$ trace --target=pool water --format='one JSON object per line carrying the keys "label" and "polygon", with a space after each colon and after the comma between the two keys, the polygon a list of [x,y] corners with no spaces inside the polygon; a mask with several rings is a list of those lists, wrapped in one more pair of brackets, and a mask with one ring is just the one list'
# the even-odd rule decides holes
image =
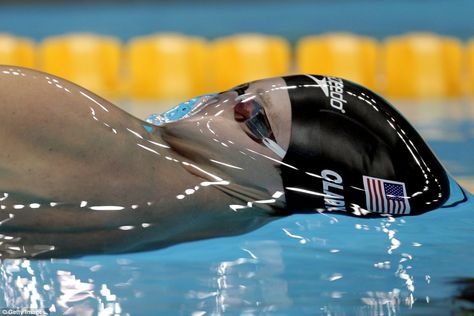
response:
{"label": "pool water", "polygon": [[[354,315],[442,315],[474,312],[473,290],[474,281],[474,202],[469,193],[468,200],[454,207],[441,209],[418,216],[411,217],[367,219],[333,215],[296,215],[283,218],[245,235],[187,243],[160,250],[135,254],[91,256],[70,260],[4,260],[0,266],[1,306],[16,307],[44,308],[54,314],[83,315]],[[468,100],[459,101],[420,103],[398,101],[399,108],[418,129],[453,176],[469,190],[474,189],[474,104]],[[129,104],[124,106],[138,116],[145,117],[142,109]]]}

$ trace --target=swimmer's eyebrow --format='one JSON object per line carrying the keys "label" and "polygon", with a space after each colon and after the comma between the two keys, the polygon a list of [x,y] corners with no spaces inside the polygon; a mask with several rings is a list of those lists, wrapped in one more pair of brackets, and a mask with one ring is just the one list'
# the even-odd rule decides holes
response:
{"label": "swimmer's eyebrow", "polygon": [[240,102],[245,102],[253,100],[257,98],[257,95],[252,93],[244,93],[246,94],[239,95],[233,99],[235,100],[233,101]]}
{"label": "swimmer's eyebrow", "polygon": [[238,86],[231,89],[232,90],[236,92],[237,92],[238,95],[242,95],[246,93],[246,91],[249,87],[249,84],[247,83],[245,84],[243,84]]}
{"label": "swimmer's eyebrow", "polygon": [[234,98],[235,102],[245,102],[253,100],[258,101],[257,103],[261,105],[265,111],[269,109],[271,104],[266,96],[266,94],[264,90],[260,89],[257,90],[252,92],[249,91],[245,93]]}

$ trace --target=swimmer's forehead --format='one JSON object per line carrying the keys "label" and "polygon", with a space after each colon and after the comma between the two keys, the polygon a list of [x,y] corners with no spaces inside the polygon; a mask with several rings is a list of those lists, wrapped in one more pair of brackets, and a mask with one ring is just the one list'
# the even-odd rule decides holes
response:
{"label": "swimmer's forehead", "polygon": [[286,112],[291,112],[291,106],[287,84],[283,78],[279,77],[272,78],[255,81],[237,86],[231,90],[237,92],[238,96],[236,100],[243,100],[253,97],[260,101],[261,105],[265,108],[268,116],[278,115],[282,115]]}
{"label": "swimmer's forehead", "polygon": [[231,89],[232,90],[238,93],[238,95],[250,94],[254,94],[263,96],[268,95],[268,97],[272,97],[273,94],[288,94],[287,89],[287,85],[282,77],[271,78],[267,79],[259,80],[237,86]]}
{"label": "swimmer's forehead", "polygon": [[255,81],[248,84],[245,90],[245,94],[254,95],[262,101],[264,101],[262,105],[264,106],[267,111],[267,115],[275,114],[280,115],[288,111],[290,111],[291,105],[286,82],[280,77],[279,77]]}

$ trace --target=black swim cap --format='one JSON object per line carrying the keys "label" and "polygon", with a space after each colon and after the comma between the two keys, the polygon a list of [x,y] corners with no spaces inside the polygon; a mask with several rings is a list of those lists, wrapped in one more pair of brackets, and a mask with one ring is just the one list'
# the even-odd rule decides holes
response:
{"label": "black swim cap", "polygon": [[318,211],[332,211],[358,215],[375,216],[384,213],[399,215],[417,215],[441,206],[449,197],[449,182],[446,172],[422,138],[400,113],[395,110],[388,102],[370,90],[349,81],[334,77],[327,77],[312,75],[284,76],[292,107],[292,123],[290,143],[281,170],[287,205],[289,213],[306,213]]}

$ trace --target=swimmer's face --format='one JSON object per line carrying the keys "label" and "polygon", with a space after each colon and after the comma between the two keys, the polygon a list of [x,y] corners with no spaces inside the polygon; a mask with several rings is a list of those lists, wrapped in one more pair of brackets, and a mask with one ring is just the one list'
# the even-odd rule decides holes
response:
{"label": "swimmer's face", "polygon": [[271,190],[281,190],[281,178],[279,174],[278,166],[289,146],[291,126],[291,107],[285,81],[280,78],[271,78],[240,86],[206,99],[202,104],[197,104],[187,117],[165,125],[163,136],[172,146],[175,151],[211,171],[220,178],[242,184],[257,186]]}

